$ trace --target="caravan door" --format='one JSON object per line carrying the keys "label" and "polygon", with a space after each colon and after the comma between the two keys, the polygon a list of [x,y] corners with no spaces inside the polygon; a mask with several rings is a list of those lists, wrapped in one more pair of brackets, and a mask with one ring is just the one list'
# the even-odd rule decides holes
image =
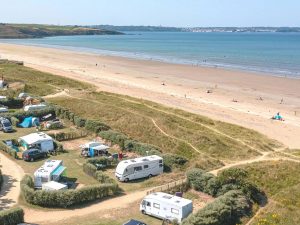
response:
{"label": "caravan door", "polygon": [[135,166],[134,169],[134,179],[139,179],[143,177],[143,170],[142,166]]}

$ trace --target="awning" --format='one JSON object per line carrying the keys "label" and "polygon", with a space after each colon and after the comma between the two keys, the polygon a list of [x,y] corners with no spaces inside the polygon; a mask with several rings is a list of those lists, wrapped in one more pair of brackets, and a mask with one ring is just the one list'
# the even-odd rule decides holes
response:
{"label": "awning", "polygon": [[54,176],[59,176],[65,171],[66,167],[63,166],[59,166],[57,169],[56,168],[52,174]]}

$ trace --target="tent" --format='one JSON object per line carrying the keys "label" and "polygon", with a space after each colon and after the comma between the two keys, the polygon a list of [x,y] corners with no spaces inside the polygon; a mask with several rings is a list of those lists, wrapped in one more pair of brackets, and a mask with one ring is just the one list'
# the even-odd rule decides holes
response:
{"label": "tent", "polygon": [[25,128],[29,128],[33,126],[39,126],[39,123],[38,118],[32,117],[28,117],[24,119],[22,123],[19,124],[20,127]]}

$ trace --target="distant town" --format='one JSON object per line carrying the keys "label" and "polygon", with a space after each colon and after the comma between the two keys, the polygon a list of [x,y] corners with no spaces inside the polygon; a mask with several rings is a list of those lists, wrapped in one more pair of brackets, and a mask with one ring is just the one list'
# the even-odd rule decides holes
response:
{"label": "distant town", "polygon": [[109,30],[113,30],[123,32],[130,31],[151,32],[206,32],[260,32],[300,32],[300,27],[195,27],[185,28],[175,27],[153,26],[124,26],[102,25],[97,25],[95,26],[91,26],[91,27],[100,29]]}

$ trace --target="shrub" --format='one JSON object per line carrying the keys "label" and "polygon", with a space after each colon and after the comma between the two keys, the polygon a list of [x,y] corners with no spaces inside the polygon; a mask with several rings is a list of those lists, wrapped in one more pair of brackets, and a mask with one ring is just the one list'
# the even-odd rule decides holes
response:
{"label": "shrub", "polygon": [[16,150],[8,146],[2,141],[0,141],[0,150],[4,151],[5,152],[14,158],[16,158],[17,160],[18,156]]}
{"label": "shrub", "polygon": [[0,213],[0,225],[16,225],[24,222],[24,214],[23,209],[22,209],[18,207],[17,208],[13,208],[8,210],[2,211]]}
{"label": "shrub", "polygon": [[178,155],[168,153],[163,155],[162,155],[164,162],[164,170],[167,172],[172,170],[172,169],[184,166],[188,161],[186,158]]}
{"label": "shrub", "polygon": [[0,100],[0,105],[2,105],[6,106],[10,108],[22,108],[23,106],[23,101],[22,99],[14,98],[6,98],[8,99],[4,99]]}
{"label": "shrub", "polygon": [[2,171],[0,169],[0,190],[1,192],[1,188],[3,183]]}
{"label": "shrub", "polygon": [[62,144],[56,140],[52,140],[54,141],[54,147],[57,152],[64,152],[64,149],[63,144]]}
{"label": "shrub", "polygon": [[99,121],[95,120],[86,120],[85,127],[86,130],[94,133],[98,133],[102,131],[106,131],[110,129],[111,128],[107,125]]}
{"label": "shrub", "polygon": [[184,220],[182,224],[185,225],[232,225],[239,224],[242,217],[248,215],[251,211],[251,205],[249,201],[242,192],[238,191],[230,191],[224,195],[216,199],[216,200],[194,214],[190,215],[188,218]]}
{"label": "shrub", "polygon": [[86,119],[84,119],[80,117],[75,115],[74,118],[74,125],[76,125],[78,127],[85,127]]}
{"label": "shrub", "polygon": [[124,149],[128,150],[125,146],[126,141],[130,140],[129,139],[127,136],[119,132],[111,130],[107,130],[109,131],[103,131],[99,132],[99,136],[108,141],[112,142],[112,144],[116,144],[120,146],[121,149],[126,150]]}
{"label": "shrub", "polygon": [[100,158],[98,159],[94,159],[90,160],[86,163],[83,166],[83,171],[90,176],[94,177],[98,182],[103,183],[108,183],[115,184],[115,181],[111,178],[105,174],[101,171],[97,171],[97,169],[95,165],[97,163],[105,164],[106,165],[108,164],[108,160],[104,158]]}
{"label": "shrub", "polygon": [[139,154],[140,155],[144,156],[149,155],[161,155],[161,152],[159,148],[153,145],[147,144],[132,140],[128,140],[126,141],[125,142],[125,146],[124,144],[125,149],[129,151],[133,151]]}
{"label": "shrub", "polygon": [[22,194],[27,203],[44,207],[68,208],[72,206],[79,205],[87,202],[105,198],[106,197],[114,195],[118,192],[118,185],[116,184],[109,183],[94,185],[89,186],[74,190],[47,191],[42,190],[34,191],[33,186],[33,180],[29,175],[25,175],[21,182],[21,188]]}
{"label": "shrub", "polygon": [[13,126],[17,127],[20,121],[19,120],[19,119],[13,116],[10,118],[10,120]]}
{"label": "shrub", "polygon": [[64,141],[71,140],[79,138],[86,137],[87,135],[87,133],[78,131],[79,132],[61,132],[49,134],[51,137],[58,141]]}
{"label": "shrub", "polygon": [[244,170],[236,168],[231,168],[223,171],[216,177],[211,174],[204,171],[200,169],[192,169],[187,172],[187,178],[189,183],[191,187],[198,191],[201,191],[205,193],[209,194],[213,196],[219,196],[223,195],[232,190],[237,190],[241,191],[250,199],[254,202],[258,203],[265,198],[265,193],[260,190],[256,185],[246,180],[248,175]]}

